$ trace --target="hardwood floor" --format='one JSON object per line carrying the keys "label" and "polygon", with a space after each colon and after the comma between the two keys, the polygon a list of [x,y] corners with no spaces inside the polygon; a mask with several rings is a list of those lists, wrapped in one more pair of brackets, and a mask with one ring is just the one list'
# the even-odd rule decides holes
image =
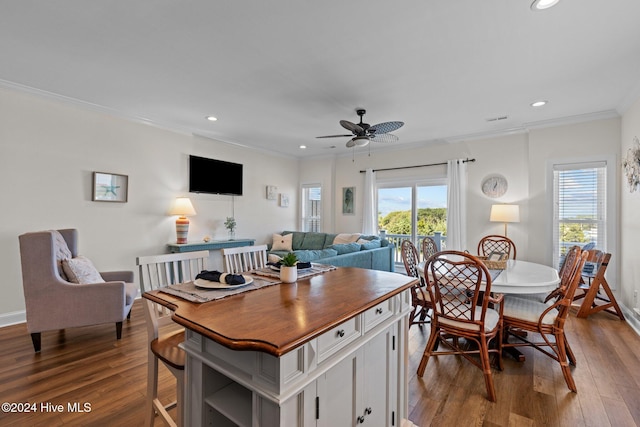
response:
{"label": "hardwood floor", "polygon": [[[640,338],[627,324],[608,314],[599,313],[581,320],[571,315],[567,325],[569,339],[579,363],[573,372],[579,393],[572,393],[567,389],[559,367],[553,360],[528,348],[523,349],[527,359],[523,364],[506,358],[504,372],[494,371],[497,403],[488,402],[481,371],[463,359],[451,356],[430,360],[423,379],[415,375],[429,331],[428,325],[422,329],[416,326],[410,328],[409,419],[419,426],[465,426],[472,425],[495,426],[640,426]],[[139,426],[143,424],[146,387],[146,332],[141,304],[138,300],[134,305],[131,320],[124,323],[122,341],[115,340],[115,325],[102,325],[43,334],[42,353],[35,355],[24,324],[0,328],[0,402],[36,403],[37,413],[0,413],[0,426],[122,425]],[[175,383],[170,373],[163,368],[160,375],[161,395],[170,400],[175,391]],[[69,412],[67,405],[90,403],[90,412]],[[63,412],[52,412],[54,405],[63,405]],[[43,411],[42,405],[51,404],[49,412]]]}
{"label": "hardwood floor", "polygon": [[610,314],[599,313],[586,319],[575,318],[575,312],[569,316],[566,327],[568,339],[577,358],[577,366],[571,370],[579,392],[573,394],[567,387],[558,363],[533,348],[521,348],[527,359],[523,363],[504,357],[504,371],[493,370],[497,400],[494,404],[486,399],[486,390],[481,370],[462,358],[453,355],[430,359],[423,379],[416,376],[416,371],[429,334],[428,325],[423,329],[413,326],[410,330],[409,352],[410,356],[409,379],[409,419],[419,426],[467,426],[471,425],[496,426],[640,426],[640,338],[627,323]]}

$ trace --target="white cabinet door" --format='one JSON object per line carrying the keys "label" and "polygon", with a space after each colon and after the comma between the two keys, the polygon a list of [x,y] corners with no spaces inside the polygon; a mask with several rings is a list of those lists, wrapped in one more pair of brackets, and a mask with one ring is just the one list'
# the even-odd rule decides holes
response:
{"label": "white cabinet door", "polygon": [[362,412],[357,415],[364,417],[362,427],[386,427],[398,424],[396,418],[397,410],[395,403],[395,392],[393,388],[396,383],[397,357],[397,351],[395,350],[393,328],[388,328],[363,346],[363,383],[359,390],[362,394]]}
{"label": "white cabinet door", "polygon": [[361,349],[348,356],[328,371],[317,380],[318,413],[317,424],[318,427],[331,427],[342,426],[346,427],[355,426],[355,411],[361,406],[357,399],[357,385],[361,376],[359,372],[359,360],[358,355],[361,355]]}
{"label": "white cabinet door", "polygon": [[393,327],[389,327],[328,371],[317,380],[317,396],[319,404],[317,426],[322,427],[348,426],[359,427],[386,427],[398,424],[396,395],[398,360]]}

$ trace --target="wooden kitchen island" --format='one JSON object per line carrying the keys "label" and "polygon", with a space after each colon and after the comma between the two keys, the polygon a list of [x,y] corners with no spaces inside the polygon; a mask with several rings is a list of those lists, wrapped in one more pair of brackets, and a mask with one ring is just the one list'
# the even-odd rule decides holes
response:
{"label": "wooden kitchen island", "polygon": [[412,309],[409,288],[418,281],[414,278],[394,273],[344,267],[290,284],[278,284],[215,301],[198,304],[156,290],[143,296],[174,310],[173,320],[186,327],[186,394],[184,412],[186,426],[328,426],[398,426],[407,414],[407,315]]}

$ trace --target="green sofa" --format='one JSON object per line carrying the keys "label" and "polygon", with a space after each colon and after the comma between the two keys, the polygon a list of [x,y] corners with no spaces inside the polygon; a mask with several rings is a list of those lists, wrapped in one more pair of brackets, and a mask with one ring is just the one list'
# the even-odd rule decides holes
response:
{"label": "green sofa", "polygon": [[[348,266],[385,271],[394,271],[394,245],[387,240],[376,236],[360,235],[360,243],[333,244],[337,234],[309,232],[283,231],[281,235],[293,234],[292,239],[292,250],[301,262],[310,262],[340,266]],[[289,251],[272,251],[269,244],[269,254],[276,255],[280,257],[284,256]]]}

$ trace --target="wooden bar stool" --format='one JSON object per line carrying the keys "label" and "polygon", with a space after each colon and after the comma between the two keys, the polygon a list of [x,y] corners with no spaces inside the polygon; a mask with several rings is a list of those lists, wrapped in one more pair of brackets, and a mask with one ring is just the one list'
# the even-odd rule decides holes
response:
{"label": "wooden bar stool", "polygon": [[[591,250],[588,262],[593,262],[597,263],[597,269],[595,274],[592,278],[588,276],[588,283],[582,282],[579,286],[577,293],[574,297],[574,301],[583,299],[582,303],[576,316],[580,318],[585,318],[592,314],[600,311],[604,311],[617,316],[623,321],[625,320],[624,316],[606,280],[605,274],[611,255],[610,253],[603,253],[597,250]],[[601,288],[604,293],[601,292]]]}

